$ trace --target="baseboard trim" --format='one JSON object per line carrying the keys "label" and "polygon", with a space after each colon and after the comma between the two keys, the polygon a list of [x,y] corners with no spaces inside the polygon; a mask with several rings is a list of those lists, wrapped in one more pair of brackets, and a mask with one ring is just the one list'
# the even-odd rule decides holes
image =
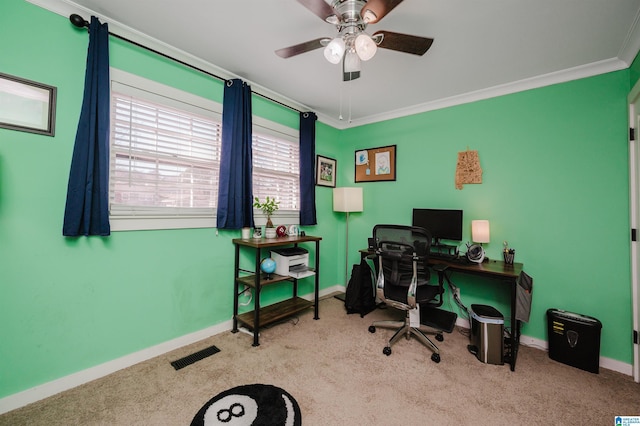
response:
{"label": "baseboard trim", "polygon": [[334,293],[343,293],[346,291],[346,287],[343,285],[335,285],[331,287],[326,289],[321,292],[321,296],[323,297],[328,295],[332,295]]}
{"label": "baseboard trim", "polygon": [[[621,373],[629,376],[633,376],[633,365],[609,358],[601,356],[599,360],[599,366],[603,368]],[[532,347],[548,352],[548,341],[524,335],[522,335],[520,339],[520,345]],[[459,317],[456,323],[457,326],[469,329],[470,325],[469,321]]]}
{"label": "baseboard trim", "polygon": [[[228,331],[232,329],[232,319],[216,325],[142,350],[40,385],[34,387],[0,399],[0,414],[14,410],[113,373],[169,352],[205,339],[217,334]],[[600,357],[600,367],[631,376],[633,375],[632,365],[605,357]],[[547,341],[523,335],[521,339],[521,345],[530,346],[541,350],[548,351]],[[336,285],[320,291],[319,297],[326,297],[336,292],[345,291],[345,287],[341,285]],[[471,328],[468,320],[459,317],[455,324],[460,327]],[[312,301],[315,296],[312,293],[300,296]]]}
{"label": "baseboard trim", "polygon": [[29,404],[89,382],[150,359],[187,345],[194,343],[231,329],[233,321],[229,320],[219,324],[142,350],[78,372],[9,396],[0,400],[0,414],[25,406]]}
{"label": "baseboard trim", "polygon": [[[123,369],[208,338],[214,335],[231,330],[233,326],[232,319],[218,324],[142,350],[107,362],[34,387],[0,399],[0,415],[62,392],[108,375]],[[337,285],[320,291],[319,295],[323,297],[340,290],[343,286]],[[299,296],[313,302],[314,296],[313,292]]]}

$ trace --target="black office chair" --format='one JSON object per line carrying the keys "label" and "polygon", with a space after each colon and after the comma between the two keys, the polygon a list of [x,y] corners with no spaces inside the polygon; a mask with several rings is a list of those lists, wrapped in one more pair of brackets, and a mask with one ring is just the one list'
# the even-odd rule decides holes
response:
{"label": "black office chair", "polygon": [[436,283],[432,283],[428,260],[431,242],[430,232],[420,227],[393,225],[376,225],[373,230],[375,249],[375,255],[369,258],[369,262],[376,262],[372,266],[376,273],[376,296],[385,304],[394,308],[406,311],[405,321],[395,321],[387,320],[374,322],[369,328],[370,333],[375,333],[377,327],[397,329],[382,352],[387,356],[391,354],[391,346],[403,336],[408,338],[412,335],[433,351],[431,358],[434,362],[440,362],[440,350],[425,333],[435,333],[437,341],[443,341],[442,331],[420,324],[420,305],[439,306],[443,304],[444,285],[442,279],[438,279]]}

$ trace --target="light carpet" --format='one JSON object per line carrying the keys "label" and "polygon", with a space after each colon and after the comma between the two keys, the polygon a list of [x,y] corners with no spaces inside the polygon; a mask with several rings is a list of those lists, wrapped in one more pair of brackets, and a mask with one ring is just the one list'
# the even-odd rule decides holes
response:
{"label": "light carpet", "polygon": [[[374,335],[367,331],[372,320],[404,316],[391,309],[377,309],[363,318],[358,315],[347,315],[343,303],[331,296],[320,301],[319,320],[314,320],[311,309],[298,317],[262,330],[259,347],[251,347],[252,337],[246,334],[226,332],[0,416],[0,425],[188,425],[206,402],[216,395],[234,387],[255,383],[271,384],[289,392],[298,401],[303,425],[397,425],[420,424],[458,425],[613,425],[615,415],[640,415],[640,387],[628,376],[601,368],[597,375],[551,360],[545,351],[529,347],[521,347],[515,373],[506,366],[483,364],[467,351],[468,339],[456,329],[438,344],[441,351],[441,363],[430,360],[431,352],[414,339],[400,341],[393,346],[393,354],[388,357],[381,353],[393,331],[380,329]],[[169,363],[212,345],[219,347],[220,352],[176,371]]]}

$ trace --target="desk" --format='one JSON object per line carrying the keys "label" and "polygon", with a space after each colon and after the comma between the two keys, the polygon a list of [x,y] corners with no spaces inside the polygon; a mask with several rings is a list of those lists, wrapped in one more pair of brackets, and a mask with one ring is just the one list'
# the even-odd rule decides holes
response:
{"label": "desk", "polygon": [[517,280],[523,268],[523,263],[516,263],[509,265],[502,261],[492,260],[480,264],[455,262],[435,258],[437,259],[430,259],[430,264],[443,264],[448,266],[446,271],[457,272],[479,276],[503,282],[509,286],[510,290],[510,296],[511,338],[505,342],[505,359],[509,364],[512,372],[514,371],[520,342],[520,321],[516,319]]}
{"label": "desk", "polygon": [[[510,300],[511,338],[505,342],[505,347],[506,351],[505,358],[508,362],[512,371],[514,371],[520,342],[520,321],[516,319],[517,280],[523,269],[523,263],[516,263],[509,265],[502,261],[492,260],[479,264],[475,263],[466,263],[438,258],[429,258],[429,266],[440,264],[448,267],[445,272],[456,272],[479,276],[490,279],[503,282],[509,286],[510,290]],[[360,250],[361,256],[366,256],[375,252],[366,249]]]}
{"label": "desk", "polygon": [[[264,326],[304,310],[314,304],[314,320],[319,319],[318,313],[319,295],[319,245],[321,238],[312,236],[287,236],[269,239],[233,239],[232,241],[235,246],[234,291],[233,324],[232,333],[238,333],[238,322],[242,323],[252,330],[254,338],[253,346],[259,346],[259,332],[260,326]],[[292,245],[296,247],[300,243],[315,242],[315,261],[314,265],[315,270],[314,303],[302,298],[298,297],[298,278],[273,274],[269,276],[260,272],[260,263],[262,259],[262,250]],[[261,308],[260,301],[261,287],[290,280],[293,284],[292,297],[281,302]],[[238,299],[240,295],[240,284],[254,288],[254,311],[238,314],[239,304]],[[241,269],[239,265],[240,247],[254,249],[255,255],[254,270]]]}

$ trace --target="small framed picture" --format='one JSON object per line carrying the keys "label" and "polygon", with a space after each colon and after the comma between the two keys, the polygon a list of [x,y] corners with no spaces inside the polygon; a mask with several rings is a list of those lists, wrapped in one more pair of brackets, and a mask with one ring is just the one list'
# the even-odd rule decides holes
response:
{"label": "small framed picture", "polygon": [[316,164],[316,185],[323,186],[332,187],[336,187],[336,175],[337,161],[334,159],[317,155]]}
{"label": "small framed picture", "polygon": [[0,127],[20,131],[40,134],[53,137],[55,133],[55,117],[57,88],[6,74],[0,73]]}

